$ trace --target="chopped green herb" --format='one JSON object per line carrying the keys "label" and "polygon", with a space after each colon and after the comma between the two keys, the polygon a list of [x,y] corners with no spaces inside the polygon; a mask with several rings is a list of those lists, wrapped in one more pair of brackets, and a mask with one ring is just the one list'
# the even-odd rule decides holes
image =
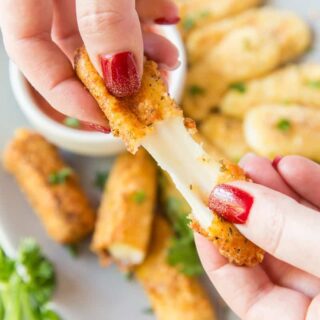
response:
{"label": "chopped green herb", "polygon": [[206,18],[210,16],[211,14],[211,12],[207,10],[200,12],[199,15],[200,20],[202,18]]}
{"label": "chopped green herb", "polygon": [[289,120],[287,119],[280,119],[277,124],[277,128],[282,131],[285,132],[286,132],[291,129],[291,124]]}
{"label": "chopped green herb", "polygon": [[197,253],[193,237],[193,232],[189,227],[188,212],[185,211],[187,207],[184,202],[185,201],[183,198],[169,197],[166,202],[166,211],[167,215],[173,226],[175,232],[175,236],[171,243],[168,251],[167,260],[170,265],[175,266],[179,269],[179,271],[189,276],[194,276],[202,274],[203,270],[199,259]]}
{"label": "chopped green herb", "polygon": [[125,273],[125,277],[128,281],[132,281],[134,278],[134,273],[131,271]]}
{"label": "chopped green herb", "polygon": [[96,175],[94,185],[101,190],[104,190],[105,185],[109,175],[109,172],[107,171],[99,172],[97,172]]}
{"label": "chopped green herb", "polygon": [[70,117],[66,117],[63,123],[67,126],[73,128],[79,128],[80,124],[80,121],[78,119]]}
{"label": "chopped green herb", "polygon": [[243,46],[245,50],[250,51],[252,48],[252,44],[250,40],[251,39],[245,38],[243,40]]}
{"label": "chopped green herb", "polygon": [[310,88],[319,89],[320,89],[320,80],[310,80],[306,82],[306,85],[310,87]]}
{"label": "chopped green herb", "polygon": [[48,182],[53,185],[61,184],[65,183],[68,178],[73,175],[73,171],[71,168],[65,167],[58,171],[51,173],[48,178]]}
{"label": "chopped green herb", "polygon": [[197,85],[193,85],[188,88],[188,91],[191,96],[195,96],[202,95],[205,93],[205,89]]}
{"label": "chopped green herb", "polygon": [[77,245],[75,244],[69,244],[71,245],[66,245],[65,247],[69,253],[71,257],[76,258],[79,254],[79,249]]}
{"label": "chopped green herb", "polygon": [[144,315],[145,314],[154,314],[154,310],[150,307],[149,307],[143,310]]}
{"label": "chopped green herb", "polygon": [[17,319],[40,320],[59,320],[60,318],[56,313],[47,307],[52,297],[55,286],[55,273],[52,263],[43,255],[39,246],[33,239],[26,239],[21,243],[16,260],[10,259],[0,247],[0,319]]}
{"label": "chopped green herb", "polygon": [[286,105],[290,105],[294,103],[288,98],[286,99],[284,99],[282,103]]}
{"label": "chopped green herb", "polygon": [[193,27],[194,29],[195,24],[195,20],[190,17],[186,17],[182,22],[183,29],[186,31],[190,31]]}
{"label": "chopped green herb", "polygon": [[133,193],[132,196],[133,201],[137,204],[142,204],[146,199],[146,193],[143,191],[137,191]]}
{"label": "chopped green herb", "polygon": [[236,82],[238,83],[234,83],[229,86],[229,88],[236,91],[240,93],[245,93],[246,91],[246,86],[245,84],[241,82]]}

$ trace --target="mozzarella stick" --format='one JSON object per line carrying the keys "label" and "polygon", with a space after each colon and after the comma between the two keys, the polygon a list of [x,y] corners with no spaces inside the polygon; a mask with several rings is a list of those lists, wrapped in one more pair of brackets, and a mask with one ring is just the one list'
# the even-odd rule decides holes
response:
{"label": "mozzarella stick", "polygon": [[197,29],[203,26],[217,21],[226,17],[234,15],[247,9],[261,4],[262,0],[220,0],[216,1],[210,0],[176,0],[180,10],[180,15],[182,19],[180,25],[181,32],[184,37],[188,36],[192,31]]}
{"label": "mozzarella stick", "polygon": [[219,114],[212,114],[207,118],[203,121],[200,127],[200,131],[204,136],[210,143],[224,154],[230,161],[238,162],[243,155],[250,151],[250,149],[246,142],[244,137],[242,121],[235,118],[229,117]]}
{"label": "mozzarella stick", "polygon": [[4,165],[7,171],[14,175],[20,187],[27,197],[33,208],[41,220],[49,236],[56,241],[63,244],[67,244],[76,243],[87,235],[93,230],[95,219],[95,213],[81,187],[75,172],[70,169],[63,161],[58,153],[57,149],[40,135],[32,131],[25,129],[17,130],[13,139],[6,149],[4,155]]}
{"label": "mozzarella stick", "polygon": [[120,155],[117,159],[112,169],[107,183],[104,192],[101,204],[98,213],[98,217],[94,234],[92,246],[92,250],[97,253],[100,258],[102,264],[106,264],[110,261],[110,257],[123,267],[129,267],[136,264],[140,264],[144,260],[148,246],[156,200],[157,176],[157,171],[155,163],[145,150],[141,149],[134,155],[127,153]]}
{"label": "mozzarella stick", "polygon": [[135,152],[140,144],[148,151],[162,169],[168,172],[177,187],[192,208],[193,221],[192,227],[213,241],[217,246],[220,252],[232,262],[241,265],[253,266],[262,261],[264,255],[263,251],[241,235],[236,227],[220,218],[208,208],[208,200],[213,187],[219,183],[235,180],[247,180],[244,173],[238,166],[212,160],[202,148],[192,137],[184,125],[184,120],[181,111],[169,95],[155,63],[147,60],[140,90],[135,96],[124,99],[117,99],[108,92],[103,81],[93,66],[84,48],[77,51],[75,62],[76,73],[92,95],[97,101],[100,107],[109,120],[112,132],[120,137],[126,142],[128,150]]}
{"label": "mozzarella stick", "polygon": [[[241,59],[246,58],[252,64],[250,54],[254,54],[261,59],[259,63],[263,63],[262,68],[267,68],[269,64],[282,63],[294,58],[308,48],[311,42],[311,33],[306,23],[300,18],[292,12],[265,7],[246,11],[228,19],[222,20],[214,24],[209,24],[191,33],[186,43],[190,61],[193,63],[198,60],[209,54],[213,54],[217,51],[222,50],[225,46],[225,52],[230,59],[236,63],[240,54]],[[217,61],[216,69],[221,70],[224,66],[219,65],[220,61]],[[238,63],[237,67],[241,70],[244,66]],[[227,53],[228,49],[238,49],[235,51]],[[259,65],[256,61],[255,66],[258,72]],[[240,70],[234,70],[237,74]],[[231,57],[232,54],[237,57]]]}
{"label": "mozzarella stick", "polygon": [[167,263],[167,252],[171,242],[173,235],[171,228],[164,218],[156,215],[153,231],[150,250],[146,260],[139,266],[135,269],[135,275],[144,288],[151,302],[153,309],[158,320],[212,320],[216,319],[214,311],[208,296],[196,278],[188,277],[180,273],[175,267],[171,266]]}
{"label": "mozzarella stick", "polygon": [[284,155],[296,154],[310,158],[320,162],[320,110],[316,109],[298,106],[271,106],[267,105],[258,107],[253,109],[246,115],[244,124],[246,140],[253,150],[259,154],[267,157],[274,158],[275,156]]}
{"label": "mozzarella stick", "polygon": [[239,118],[243,118],[248,111],[254,107],[263,104],[269,104],[273,105],[282,104],[288,105],[292,104],[320,108],[320,64],[304,64],[302,65],[291,65],[275,72],[265,77],[243,83],[243,88],[242,93],[236,90],[230,89],[223,98],[220,103],[221,112]]}

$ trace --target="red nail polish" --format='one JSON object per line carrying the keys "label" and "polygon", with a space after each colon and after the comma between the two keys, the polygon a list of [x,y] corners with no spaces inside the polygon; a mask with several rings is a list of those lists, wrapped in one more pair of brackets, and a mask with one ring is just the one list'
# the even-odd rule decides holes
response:
{"label": "red nail polish", "polygon": [[88,126],[92,129],[99,132],[106,134],[109,134],[111,131],[110,127],[105,127],[100,125],[88,123]]}
{"label": "red nail polish", "polygon": [[154,20],[155,23],[161,25],[172,25],[176,24],[180,22],[180,17],[174,17],[170,18],[162,17],[160,18],[158,18]]}
{"label": "red nail polish", "polygon": [[277,156],[273,159],[272,164],[273,167],[275,167],[273,168],[277,170],[278,168],[279,163],[282,159],[282,158],[281,156]]}
{"label": "red nail polish", "polygon": [[209,200],[209,208],[223,218],[228,221],[232,223],[239,224],[244,224],[247,220],[254,200],[252,196],[246,192],[236,187],[228,185],[223,184],[215,187],[210,195]]}
{"label": "red nail polish", "polygon": [[112,55],[101,56],[101,64],[105,83],[107,88],[111,94],[117,97],[125,97],[130,96],[134,94],[139,90],[140,86],[140,80],[136,63],[134,56],[131,52],[124,52]]}

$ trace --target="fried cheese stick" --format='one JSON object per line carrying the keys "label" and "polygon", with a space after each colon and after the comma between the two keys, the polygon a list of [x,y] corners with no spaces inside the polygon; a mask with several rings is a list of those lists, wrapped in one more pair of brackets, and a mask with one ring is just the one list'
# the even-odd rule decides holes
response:
{"label": "fried cheese stick", "polygon": [[262,0],[221,0],[217,1],[209,0],[176,0],[177,3],[180,10],[181,21],[180,28],[183,36],[185,37],[189,35],[191,31],[195,30],[207,24],[215,22],[219,20],[236,14],[250,8],[261,4]]}
{"label": "fried cheese stick", "polygon": [[251,109],[247,114],[244,122],[245,136],[247,141],[254,151],[261,155],[271,158],[281,155],[297,154],[320,162],[320,110],[312,108],[297,106],[266,105]]}
{"label": "fried cheese stick", "polygon": [[78,76],[95,99],[109,120],[111,129],[114,135],[120,136],[126,144],[129,151],[134,152],[141,145],[152,155],[162,169],[168,172],[178,189],[188,202],[193,211],[192,227],[213,241],[218,247],[220,252],[232,262],[241,265],[253,266],[262,261],[264,254],[262,250],[242,236],[235,226],[218,217],[208,207],[208,197],[216,184],[236,180],[247,180],[244,172],[237,166],[224,162],[213,161],[193,138],[185,127],[182,113],[175,102],[169,96],[156,64],[151,61],[146,61],[140,91],[132,97],[119,99],[112,96],[107,90],[103,80],[93,66],[85,49],[81,48],[77,51],[75,59],[75,68]]}
{"label": "fried cheese stick", "polygon": [[220,103],[221,112],[239,118],[243,118],[247,112],[256,106],[263,104],[268,104],[275,105],[279,104],[288,105],[293,104],[304,105],[310,107],[320,108],[320,64],[291,65],[276,71],[265,77],[249,81],[243,84],[243,92],[232,90],[227,91]]}
{"label": "fried cheese stick", "polygon": [[126,152],[118,157],[110,173],[108,181],[106,185],[99,210],[92,245],[92,250],[97,253],[102,264],[107,264],[110,260],[110,256],[120,265],[124,267],[129,267],[133,265],[139,264],[144,260],[148,247],[154,212],[156,201],[157,177],[157,170],[156,165],[153,160],[142,147],[135,155]]}
{"label": "fried cheese stick", "polygon": [[150,300],[157,319],[162,320],[214,320],[216,317],[212,306],[206,293],[196,278],[186,276],[180,273],[175,267],[171,266],[167,263],[167,252],[173,236],[173,233],[167,221],[162,217],[157,215],[155,219],[150,250],[146,260],[139,266],[135,269],[135,275],[144,288]]}
{"label": "fried cheese stick", "polygon": [[223,115],[219,114],[212,114],[207,117],[201,124],[200,131],[204,136],[210,143],[224,154],[230,161],[238,162],[243,155],[250,151],[250,149],[246,142],[243,131],[243,125],[241,120]]}
{"label": "fried cheese stick", "polygon": [[[95,213],[81,187],[75,174],[62,160],[55,147],[44,139],[40,134],[24,129],[17,130],[13,139],[6,149],[4,155],[4,165],[7,171],[14,175],[20,187],[27,197],[33,208],[41,220],[49,236],[59,243],[65,244],[76,243],[87,235],[93,230],[95,219]],[[63,172],[68,173],[68,176],[63,176]]]}

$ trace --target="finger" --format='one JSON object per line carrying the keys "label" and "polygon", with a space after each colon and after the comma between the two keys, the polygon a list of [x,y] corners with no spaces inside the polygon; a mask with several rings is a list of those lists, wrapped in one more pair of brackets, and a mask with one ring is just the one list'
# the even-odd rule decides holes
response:
{"label": "finger", "polygon": [[320,319],[320,295],[318,295],[311,303],[307,312],[306,318],[304,319],[309,320],[316,320]]}
{"label": "finger", "polygon": [[293,189],[302,197],[311,203],[320,208],[320,165],[306,158],[299,156],[286,156],[280,160],[277,166],[278,171],[289,186]]}
{"label": "finger", "polygon": [[53,40],[65,54],[69,59],[71,63],[73,63],[75,50],[83,44],[78,28],[76,16],[76,11],[75,0],[53,0],[53,22],[52,31],[51,35]]}
{"label": "finger", "polygon": [[267,158],[260,157],[253,154],[249,153],[242,158],[239,164],[245,171],[254,182],[258,183],[287,195],[299,201],[300,201],[300,197],[290,188],[288,186]]}
{"label": "finger", "polygon": [[105,127],[108,123],[94,100],[85,90],[74,74],[73,69],[67,58],[61,51],[52,41],[50,36],[52,20],[52,5],[51,1],[41,0],[8,0],[4,1],[0,1],[0,18],[4,41],[7,50],[11,59],[16,63],[32,85],[53,106],[59,111],[67,115],[89,122],[101,125]]}
{"label": "finger", "polygon": [[300,292],[309,297],[313,298],[320,293],[320,279],[312,275],[294,267],[267,254],[266,255],[263,262],[263,268],[267,273],[272,282],[280,286],[288,288]]}
{"label": "finger", "polygon": [[310,300],[302,294],[289,289],[279,287],[274,285],[260,266],[252,268],[240,267],[230,264],[222,260],[220,255],[214,246],[210,242],[200,235],[196,235],[195,239],[200,258],[205,270],[213,284],[226,302],[238,315],[241,319],[252,320],[268,320],[272,319],[293,320],[299,320],[303,319]]}
{"label": "finger", "polygon": [[175,24],[179,22],[179,14],[177,6],[173,2],[169,0],[159,0],[155,1],[145,0],[137,0],[136,3],[136,8],[139,14],[141,20],[147,22],[154,22],[158,24]]}
{"label": "finger", "polygon": [[160,66],[164,67],[165,69],[172,70],[179,66],[179,60],[178,62],[179,53],[176,47],[168,40],[162,36],[154,33],[148,32],[144,32],[143,35],[144,44],[145,52],[146,56],[152,59],[160,64]]}
{"label": "finger", "polygon": [[104,76],[106,85],[108,89],[113,95],[121,97],[127,96],[133,94],[139,89],[141,76],[143,71],[143,43],[141,27],[138,15],[135,9],[135,0],[116,0],[108,1],[94,0],[90,1],[86,0],[77,0],[77,11],[79,30],[92,62],[100,74]]}
{"label": "finger", "polygon": [[317,253],[320,240],[320,216],[319,212],[310,208],[303,206],[293,199],[283,194],[263,186],[252,183],[239,181],[226,185],[220,185],[215,187],[210,197],[209,205],[212,210],[234,222],[244,223],[236,225],[242,234],[272,255],[279,259],[299,268],[316,276],[320,277],[320,260]]}

